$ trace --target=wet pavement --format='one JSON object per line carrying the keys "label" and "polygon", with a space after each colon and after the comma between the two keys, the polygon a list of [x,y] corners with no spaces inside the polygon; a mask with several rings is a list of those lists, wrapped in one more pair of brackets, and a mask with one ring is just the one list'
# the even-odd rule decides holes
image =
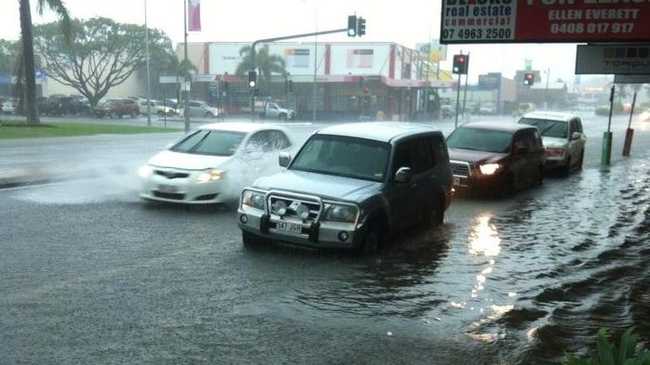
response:
{"label": "wet pavement", "polygon": [[233,210],[226,208],[188,208],[165,205],[145,205],[137,200],[134,180],[97,178],[0,191],[0,345],[1,363],[158,363],[451,364],[541,364],[558,362],[566,351],[585,351],[600,326],[618,330],[634,325],[645,341],[650,341],[650,212],[650,126],[639,125],[632,159],[619,158],[624,122],[615,123],[615,164],[607,171],[599,167],[602,118],[584,121],[589,140],[584,170],[565,178],[551,177],[540,187],[503,200],[455,200],[442,227],[425,232],[414,231],[403,234],[386,250],[374,257],[357,258],[341,253],[300,250],[278,246],[243,249]]}

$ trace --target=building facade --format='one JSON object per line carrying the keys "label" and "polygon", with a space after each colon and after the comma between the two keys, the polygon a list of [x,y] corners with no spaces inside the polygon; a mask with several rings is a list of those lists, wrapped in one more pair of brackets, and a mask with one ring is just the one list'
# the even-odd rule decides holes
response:
{"label": "building facade", "polygon": [[[286,75],[275,74],[268,82],[259,83],[257,99],[270,99],[292,106],[303,119],[313,114],[315,108],[319,119],[345,119],[363,116],[374,117],[380,113],[388,119],[395,120],[430,118],[439,107],[438,90],[451,87],[455,84],[449,72],[438,71],[425,54],[391,42],[369,43],[306,43],[292,42],[259,45],[258,49],[268,46],[269,54],[278,56],[285,61]],[[193,85],[192,96],[223,107],[231,113],[250,112],[250,91],[246,75],[237,75],[237,70],[245,55],[240,52],[250,43],[215,43],[188,43],[188,56],[198,71]],[[182,43],[177,47],[177,53],[182,59],[184,51]]]}

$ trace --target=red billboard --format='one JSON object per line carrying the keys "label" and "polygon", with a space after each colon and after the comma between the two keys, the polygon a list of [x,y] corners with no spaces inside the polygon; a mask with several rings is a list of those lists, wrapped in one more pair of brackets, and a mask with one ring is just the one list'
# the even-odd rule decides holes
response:
{"label": "red billboard", "polygon": [[441,43],[452,44],[475,43],[529,43],[562,42],[578,43],[583,42],[650,42],[650,0],[467,0],[442,0]]}

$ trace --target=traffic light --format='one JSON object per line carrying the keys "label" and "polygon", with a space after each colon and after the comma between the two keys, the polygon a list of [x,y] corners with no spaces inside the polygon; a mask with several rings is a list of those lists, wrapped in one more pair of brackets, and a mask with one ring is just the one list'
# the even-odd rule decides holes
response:
{"label": "traffic light", "polygon": [[523,82],[525,86],[531,86],[533,85],[535,81],[535,77],[534,73],[525,73],[524,76]]}
{"label": "traffic light", "polygon": [[366,33],[366,21],[364,18],[360,17],[359,17],[357,21],[357,30],[356,34],[360,37],[365,35]]}
{"label": "traffic light", "polygon": [[253,89],[256,87],[257,79],[257,72],[252,70],[250,70],[248,75],[249,81],[249,86],[252,90]]}
{"label": "traffic light", "polygon": [[465,55],[461,54],[459,55],[454,55],[453,62],[453,73],[456,74],[465,74],[465,76],[468,72],[469,60],[469,55]]}
{"label": "traffic light", "polygon": [[349,37],[353,37],[357,36],[357,16],[355,15],[350,15],[352,16],[348,16],[348,29],[347,33]]}

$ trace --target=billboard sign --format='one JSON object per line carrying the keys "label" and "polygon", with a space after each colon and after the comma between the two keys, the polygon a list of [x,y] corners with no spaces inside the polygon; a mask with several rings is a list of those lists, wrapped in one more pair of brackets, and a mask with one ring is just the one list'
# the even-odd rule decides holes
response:
{"label": "billboard sign", "polygon": [[430,43],[420,43],[416,44],[416,50],[421,53],[428,54],[431,62],[441,62],[447,60],[447,46],[441,44],[436,39]]}
{"label": "billboard sign", "polygon": [[650,45],[577,45],[576,69],[575,74],[609,74],[630,75],[650,73]]}
{"label": "billboard sign", "polygon": [[499,89],[501,84],[501,77],[502,77],[501,73],[487,73],[489,74],[479,75],[479,90],[492,90]]}
{"label": "billboard sign", "polygon": [[442,0],[441,43],[450,44],[479,43],[537,43],[568,42],[572,43],[587,42],[642,42],[650,39],[650,2],[645,0],[625,1],[581,0],[504,0],[498,1],[476,0]]}

